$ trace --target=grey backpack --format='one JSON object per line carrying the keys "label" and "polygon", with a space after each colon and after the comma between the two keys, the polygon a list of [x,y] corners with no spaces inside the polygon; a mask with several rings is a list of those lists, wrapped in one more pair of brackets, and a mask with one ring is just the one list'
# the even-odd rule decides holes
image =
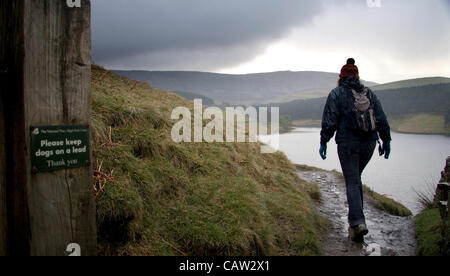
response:
{"label": "grey backpack", "polygon": [[359,93],[352,89],[352,93],[354,97],[353,110],[356,117],[356,127],[358,131],[365,132],[376,131],[376,119],[374,113],[374,106],[372,102],[372,96],[366,87],[363,92]]}

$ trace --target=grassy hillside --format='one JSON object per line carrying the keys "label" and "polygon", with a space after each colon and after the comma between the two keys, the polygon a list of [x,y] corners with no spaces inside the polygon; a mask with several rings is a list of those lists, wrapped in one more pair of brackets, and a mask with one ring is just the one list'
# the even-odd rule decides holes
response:
{"label": "grassy hillside", "polygon": [[286,96],[271,99],[262,103],[262,104],[281,103],[287,103],[292,101],[299,100],[313,99],[327,97],[327,96],[330,92],[333,89],[330,87],[328,88],[322,88],[308,89],[300,91],[295,92]]}
{"label": "grassy hillside", "polygon": [[416,237],[418,245],[418,256],[438,256],[442,255],[440,245],[442,241],[441,231],[442,223],[438,208],[432,208],[434,209],[429,209],[422,212],[417,216],[415,221],[416,231]]}
{"label": "grassy hillside", "polygon": [[295,168],[282,153],[260,155],[259,144],[215,143],[174,143],[169,136],[174,122],[169,119],[173,108],[179,106],[192,107],[192,103],[175,94],[156,90],[145,84],[116,75],[97,66],[92,66],[92,130],[94,149],[97,213],[99,252],[102,255],[320,255],[318,236],[321,219],[316,212],[309,195],[311,187],[299,179]]}
{"label": "grassy hillside", "polygon": [[440,77],[431,77],[429,78],[422,78],[412,79],[394,82],[378,85],[372,86],[371,88],[375,91],[385,90],[396,89],[414,87],[431,85],[442,84],[446,84],[450,83],[450,78]]}
{"label": "grassy hillside", "polygon": [[435,114],[427,113],[420,113],[418,114],[409,114],[399,117],[395,117],[390,120],[390,124],[393,129],[399,132],[408,133],[436,134],[450,134],[450,128],[448,124],[444,115]]}

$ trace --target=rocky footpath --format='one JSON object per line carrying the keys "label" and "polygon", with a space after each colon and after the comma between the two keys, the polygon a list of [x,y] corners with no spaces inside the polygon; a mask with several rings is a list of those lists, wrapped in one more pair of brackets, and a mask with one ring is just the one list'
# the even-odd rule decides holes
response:
{"label": "rocky footpath", "polygon": [[321,202],[317,204],[318,209],[323,217],[327,218],[331,222],[331,227],[323,235],[323,245],[325,255],[330,256],[414,256],[416,252],[416,246],[413,217],[398,217],[390,215],[374,207],[369,201],[365,199],[365,213],[367,225],[369,229],[369,233],[365,238],[365,243],[362,244],[353,242],[349,239],[347,217],[348,209],[345,184],[344,180],[334,172],[320,171],[298,170],[299,177],[309,182],[317,184],[321,192]]}

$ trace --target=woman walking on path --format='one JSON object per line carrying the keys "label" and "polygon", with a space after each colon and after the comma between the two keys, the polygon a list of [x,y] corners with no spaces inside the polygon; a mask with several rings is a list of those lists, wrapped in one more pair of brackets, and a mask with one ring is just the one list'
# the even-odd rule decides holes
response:
{"label": "woman walking on path", "polygon": [[363,210],[363,192],[361,180],[361,174],[372,157],[378,139],[381,138],[383,145],[379,147],[380,155],[384,154],[385,158],[388,159],[391,151],[390,140],[391,142],[390,127],[381,105],[375,94],[368,88],[361,84],[359,77],[359,71],[353,58],[349,58],[346,65],[342,66],[338,87],[332,90],[328,97],[323,113],[321,137],[319,153],[324,161],[326,158],[327,144],[336,132],[335,140],[338,146],[338,155],[345,179],[349,209],[348,218],[352,240],[363,241],[363,236],[367,235],[368,231]]}

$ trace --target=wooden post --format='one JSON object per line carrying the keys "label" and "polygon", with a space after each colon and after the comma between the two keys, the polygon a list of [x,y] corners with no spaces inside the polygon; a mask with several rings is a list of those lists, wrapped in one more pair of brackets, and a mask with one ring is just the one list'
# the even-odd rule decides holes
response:
{"label": "wooden post", "polygon": [[[6,144],[3,158],[5,166],[3,171],[0,161],[0,185],[3,178],[5,185],[7,216],[6,249],[8,255],[67,255],[66,249],[69,244],[76,243],[81,246],[81,255],[96,255],[95,203],[93,198],[92,165],[76,168],[43,173],[32,173],[30,154],[30,127],[35,126],[55,126],[90,125],[90,76],[90,0],[81,0],[81,7],[69,7],[66,0],[48,0],[44,1],[24,0],[0,0],[0,29],[1,33],[0,70],[8,72],[2,76],[1,89],[1,99],[4,107],[0,109],[0,120],[4,121],[0,126],[0,154],[2,141]],[[2,232],[0,226],[0,242]]]}
{"label": "wooden post", "polygon": [[[5,155],[6,155],[5,148],[4,134],[5,133],[3,117],[3,101],[0,97],[0,256],[5,256],[7,251],[7,239],[6,235],[7,231],[7,214],[6,207],[5,178],[6,174]],[[0,82],[3,82],[3,80],[0,76]]]}

